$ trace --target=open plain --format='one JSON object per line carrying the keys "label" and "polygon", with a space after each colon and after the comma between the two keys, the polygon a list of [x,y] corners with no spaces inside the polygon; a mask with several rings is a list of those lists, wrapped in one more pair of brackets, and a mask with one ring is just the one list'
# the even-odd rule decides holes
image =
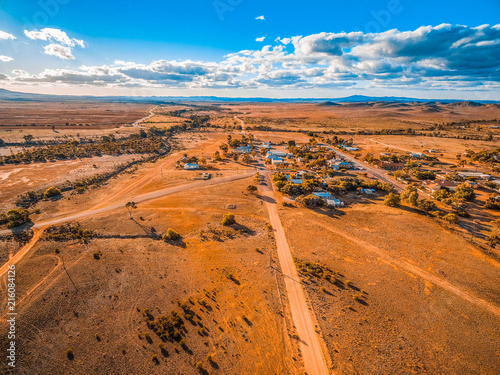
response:
{"label": "open plain", "polygon": [[[15,266],[18,374],[125,374],[497,374],[500,367],[500,253],[498,243],[500,211],[500,164],[499,135],[500,108],[496,104],[367,102],[342,104],[330,103],[183,103],[158,105],[26,103],[21,117],[10,103],[1,103],[0,206],[1,320],[7,322],[8,266]],[[2,362],[0,373],[15,373]],[[2,324],[0,336],[7,335],[8,324]],[[15,126],[35,122],[36,126]]]}

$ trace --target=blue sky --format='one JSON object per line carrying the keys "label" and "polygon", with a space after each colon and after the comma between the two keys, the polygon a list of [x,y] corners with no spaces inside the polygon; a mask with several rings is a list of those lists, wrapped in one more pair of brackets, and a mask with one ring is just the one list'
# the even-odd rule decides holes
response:
{"label": "blue sky", "polygon": [[3,0],[0,7],[0,86],[21,91],[105,95],[194,95],[304,97],[334,97],[354,94],[377,95],[400,95],[436,98],[498,99],[499,65],[497,57],[500,45],[500,0],[485,0],[472,4],[468,1],[391,0],[311,1],[210,0],[206,1],[103,0],[31,0],[23,1]]}

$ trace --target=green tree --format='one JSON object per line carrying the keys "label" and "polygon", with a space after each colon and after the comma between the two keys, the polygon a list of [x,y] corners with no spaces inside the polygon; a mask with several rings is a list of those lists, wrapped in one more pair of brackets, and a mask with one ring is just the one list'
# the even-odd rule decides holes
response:
{"label": "green tree", "polygon": [[476,196],[471,185],[469,183],[465,182],[457,186],[454,194],[455,198],[460,199],[471,200],[475,199]]}
{"label": "green tree", "polygon": [[415,183],[411,183],[413,184],[408,185],[405,189],[401,195],[401,200],[415,207],[419,206],[418,205],[418,195],[417,186]]}
{"label": "green tree", "polygon": [[422,201],[418,202],[418,207],[419,209],[427,214],[437,209],[437,207],[435,203],[433,201],[429,200],[420,200]]}
{"label": "green tree", "polygon": [[250,194],[254,194],[257,190],[257,187],[254,185],[248,185],[246,189]]}
{"label": "green tree", "polygon": [[434,198],[439,201],[442,201],[450,197],[450,195],[451,195],[449,191],[445,189],[439,189],[434,192],[433,195]]}
{"label": "green tree", "polygon": [[399,195],[391,192],[385,197],[384,204],[390,207],[398,207],[400,204],[401,200]]}
{"label": "green tree", "polygon": [[162,239],[165,241],[176,241],[180,239],[181,238],[180,234],[171,228],[169,228],[166,233],[162,236]]}
{"label": "green tree", "polygon": [[221,223],[224,226],[230,226],[236,224],[235,215],[231,213],[227,213],[223,215],[223,217]]}

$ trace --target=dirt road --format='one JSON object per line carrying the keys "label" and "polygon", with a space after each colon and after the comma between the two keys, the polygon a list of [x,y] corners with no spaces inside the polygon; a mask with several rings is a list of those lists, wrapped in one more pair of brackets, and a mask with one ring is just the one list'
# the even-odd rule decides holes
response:
{"label": "dirt road", "polygon": [[278,256],[282,273],[284,278],[288,298],[293,322],[300,340],[300,346],[306,371],[308,375],[329,374],[323,351],[320,342],[320,338],[316,332],[311,312],[308,306],[303,288],[297,273],[296,268],[279,215],[276,201],[276,197],[272,187],[268,171],[265,174],[267,185],[260,186],[263,194],[266,197],[265,202],[269,215],[271,224],[274,231]]}
{"label": "dirt road", "polygon": [[394,186],[396,190],[403,191],[405,188],[407,186],[399,182],[390,177],[388,173],[380,169],[361,162],[353,157],[338,150],[338,149],[334,148],[329,145],[321,143],[321,146],[326,148],[334,152],[348,161],[366,171],[370,173],[377,178],[382,181],[390,183]]}
{"label": "dirt road", "polygon": [[0,268],[0,278],[8,271],[10,265],[15,264],[22,259],[37,242],[40,238],[44,231],[45,227],[43,227],[35,231],[31,240],[25,245],[10,259]]}
{"label": "dirt road", "polygon": [[142,121],[143,122],[152,117],[156,115],[155,114],[153,111],[159,106],[155,106],[155,107],[148,109],[148,115],[136,121],[132,124],[132,126],[143,129],[148,129],[148,127],[139,125]]}
{"label": "dirt road", "polygon": [[[138,203],[159,198],[179,192],[191,189],[205,187],[222,184],[235,181],[246,178],[254,174],[252,172],[239,175],[217,178],[207,181],[202,181],[190,183],[159,190],[138,196],[131,196],[127,198],[127,200],[100,208],[96,209],[92,209],[67,216],[64,216],[36,223],[32,227],[33,229],[62,223],[114,210],[120,208],[124,208],[126,203],[130,201]],[[0,235],[7,235],[11,233],[9,229],[0,231]]]}

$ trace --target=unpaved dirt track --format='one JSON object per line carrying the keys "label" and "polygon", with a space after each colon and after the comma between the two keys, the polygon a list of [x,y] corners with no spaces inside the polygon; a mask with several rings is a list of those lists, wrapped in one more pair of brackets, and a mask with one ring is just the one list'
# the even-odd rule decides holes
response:
{"label": "unpaved dirt track", "polygon": [[[120,208],[124,208],[126,203],[129,201],[133,201],[138,203],[159,198],[190,189],[199,188],[217,185],[235,181],[246,178],[252,175],[254,173],[247,173],[233,176],[218,178],[207,181],[196,182],[172,187],[155,191],[145,194],[137,196],[132,196],[126,201],[121,202],[100,208],[85,211],[75,214],[51,219],[36,223],[32,227],[33,229],[51,225],[59,224],[65,222],[74,220],[106,212]],[[10,234],[10,230],[0,230],[0,235],[5,235]]]}
{"label": "unpaved dirt track", "polygon": [[335,149],[329,145],[322,143],[320,145],[334,152],[348,161],[366,171],[370,173],[380,180],[386,182],[390,183],[394,186],[396,190],[403,191],[405,188],[407,186],[397,181],[393,178],[391,178],[387,172],[383,170],[369,165],[361,162],[353,157],[340,151],[337,149]]}
{"label": "unpaved dirt track", "polygon": [[366,250],[375,254],[380,258],[397,267],[405,270],[447,291],[452,293],[461,298],[486,310],[495,315],[500,316],[500,307],[494,304],[477,297],[467,291],[465,291],[441,278],[437,277],[422,269],[403,260],[396,259],[383,250],[362,240],[348,235],[344,232],[336,230],[331,226],[319,221],[309,220],[309,222],[321,227],[346,239],[355,243]]}
{"label": "unpaved dirt track", "polygon": [[300,340],[300,346],[307,374],[312,375],[327,375],[329,373],[320,341],[320,338],[316,332],[312,316],[308,306],[303,288],[297,273],[296,268],[279,215],[275,196],[268,173],[265,173],[267,186],[262,186],[262,191],[267,198],[265,204],[269,214],[271,224],[274,231],[278,256],[280,264],[281,270],[283,274],[293,322]]}
{"label": "unpaved dirt track", "polygon": [[8,270],[10,265],[15,264],[22,259],[37,242],[40,238],[43,233],[45,228],[43,227],[35,231],[31,240],[25,245],[10,259],[0,268],[0,277],[4,275]]}

